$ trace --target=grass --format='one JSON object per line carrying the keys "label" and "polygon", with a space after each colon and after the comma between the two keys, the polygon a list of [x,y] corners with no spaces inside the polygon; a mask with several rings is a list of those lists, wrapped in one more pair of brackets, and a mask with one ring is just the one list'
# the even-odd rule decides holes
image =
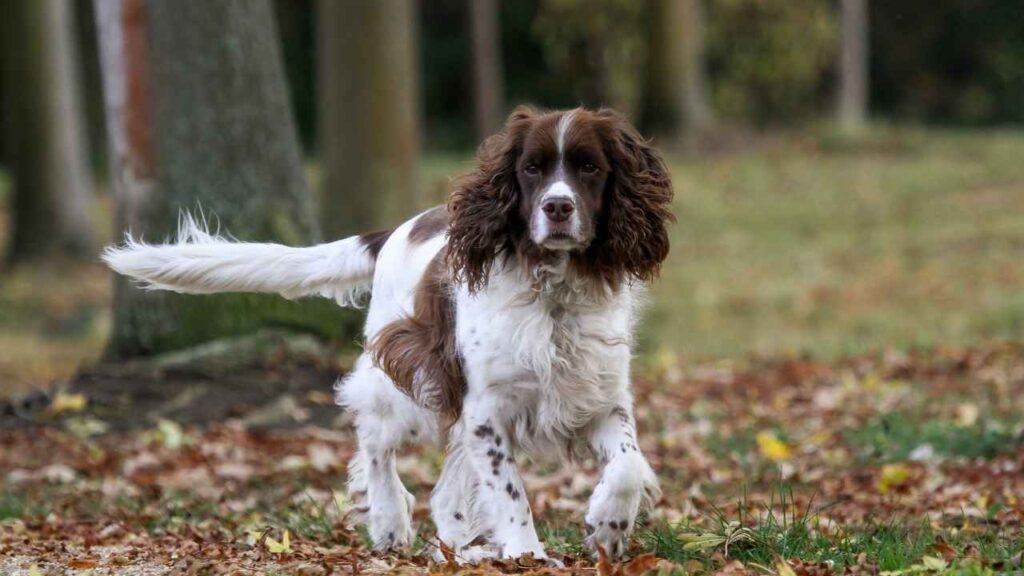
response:
{"label": "grass", "polygon": [[1024,237],[1024,132],[905,131],[882,129],[856,147],[835,149],[810,138],[785,140],[753,151],[730,156],[670,162],[676,187],[679,222],[673,232],[673,249],[661,280],[652,291],[650,312],[642,329],[646,349],[696,357],[809,353],[821,356],[835,356],[891,346],[901,348],[942,344],[969,344],[992,338],[1019,338],[1024,330],[1024,262],[1020,258]]}

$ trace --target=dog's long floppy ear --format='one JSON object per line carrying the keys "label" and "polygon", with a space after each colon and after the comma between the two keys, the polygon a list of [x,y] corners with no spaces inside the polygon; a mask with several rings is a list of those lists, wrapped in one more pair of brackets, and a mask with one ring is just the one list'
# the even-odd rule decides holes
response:
{"label": "dog's long floppy ear", "polygon": [[669,250],[668,226],[676,220],[672,212],[673,190],[670,175],[659,152],[648,143],[623,116],[612,110],[602,109],[595,114],[602,125],[604,145],[613,167],[605,198],[604,212],[595,242],[588,248],[586,260],[596,274],[611,282],[633,279],[641,281],[651,281],[657,276]]}
{"label": "dog's long floppy ear", "polygon": [[476,169],[458,181],[454,192],[450,195],[447,207],[450,219],[448,234],[448,265],[454,279],[465,283],[471,292],[485,287],[494,260],[514,251],[517,231],[516,213],[520,196],[516,170],[516,163],[522,148],[523,138],[538,112],[528,107],[518,107],[509,117],[503,131],[484,140],[478,151],[478,163]]}

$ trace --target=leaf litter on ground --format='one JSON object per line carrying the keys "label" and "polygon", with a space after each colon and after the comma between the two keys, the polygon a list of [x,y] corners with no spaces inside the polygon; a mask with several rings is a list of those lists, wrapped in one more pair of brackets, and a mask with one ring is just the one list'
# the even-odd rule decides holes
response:
{"label": "leaf litter on ground", "polygon": [[[773,574],[986,573],[1019,569],[1024,540],[1024,345],[994,344],[983,348],[874,354],[828,363],[794,358],[703,364],[663,358],[652,372],[637,375],[637,416],[642,447],[663,480],[664,496],[656,509],[642,518],[624,563],[592,558],[578,529],[599,470],[594,463],[528,463],[523,470],[540,531],[564,570],[531,560],[486,562],[473,573],[616,574],[666,573]],[[88,570],[93,574],[198,573],[452,573],[452,561],[434,562],[436,542],[426,503],[443,455],[438,447],[413,447],[399,456],[399,472],[418,498],[414,512],[420,544],[408,555],[374,553],[361,529],[352,525],[351,504],[344,496],[346,462],[355,450],[355,438],[344,416],[334,428],[306,423],[277,428],[246,426],[246,413],[226,422],[197,426],[156,414],[143,429],[125,429],[107,420],[89,401],[56,397],[63,407],[48,414],[48,423],[0,428],[0,573],[19,574]],[[311,410],[322,399],[307,394],[291,396],[296,413]]]}

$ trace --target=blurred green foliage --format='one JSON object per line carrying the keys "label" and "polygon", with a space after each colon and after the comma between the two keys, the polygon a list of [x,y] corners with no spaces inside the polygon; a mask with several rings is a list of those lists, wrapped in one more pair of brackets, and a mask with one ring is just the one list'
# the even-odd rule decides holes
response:
{"label": "blurred green foliage", "polygon": [[717,0],[710,3],[707,15],[706,54],[714,107],[719,116],[725,119],[758,125],[793,121],[820,113],[829,72],[834,66],[838,42],[837,17],[829,0],[788,0],[784,2],[766,2],[759,0]]}
{"label": "blurred green foliage", "polygon": [[[986,125],[1024,122],[1024,3],[1019,0],[901,0],[897,2],[870,2],[870,104],[872,116],[946,124]],[[834,0],[706,0],[704,4],[707,67],[712,103],[718,116],[732,124],[766,126],[811,122],[831,113],[837,72],[838,8]],[[526,102],[548,107],[609,105],[634,114],[642,97],[648,50],[649,5],[641,0],[519,0],[501,3],[500,26],[506,97],[509,107]],[[471,128],[472,102],[468,0],[432,0],[420,3],[421,84],[426,147],[431,150],[469,149],[477,145]],[[297,121],[307,146],[315,147],[315,2],[311,0],[275,0]]]}
{"label": "blurred green foliage", "polygon": [[647,51],[643,31],[646,3],[633,0],[542,0],[532,26],[533,33],[541,40],[546,61],[552,73],[570,86],[575,102],[594,106],[603,104],[627,111],[634,109],[641,91],[642,69]]}

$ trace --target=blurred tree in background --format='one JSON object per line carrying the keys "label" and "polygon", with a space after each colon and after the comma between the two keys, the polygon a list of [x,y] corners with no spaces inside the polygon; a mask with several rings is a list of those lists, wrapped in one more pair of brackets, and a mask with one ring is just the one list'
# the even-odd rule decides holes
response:
{"label": "blurred tree in background", "polygon": [[419,147],[419,121],[416,23],[417,3],[413,0],[345,1],[319,0],[317,17],[319,90],[319,154],[323,178],[320,197],[321,224],[329,237],[334,238],[398,224],[420,205],[417,196],[417,174]]}
{"label": "blurred tree in background", "polygon": [[14,186],[9,260],[18,262],[58,255],[92,259],[95,248],[92,220],[93,184],[87,158],[86,135],[82,109],[78,50],[74,24],[73,4],[64,0],[38,0],[33,2],[13,1],[0,4],[0,27],[2,35],[5,152],[13,174]]}
{"label": "blurred tree in background", "polygon": [[470,26],[472,39],[474,112],[474,124],[477,140],[481,141],[498,130],[502,124],[505,106],[504,93],[504,75],[500,42],[499,0],[475,0],[470,3]]}
{"label": "blurred tree in background", "polygon": [[[97,5],[114,188],[118,211],[116,228],[154,241],[173,235],[180,211],[202,209],[216,217],[210,225],[223,228],[240,239],[306,244],[320,239],[290,110],[271,8],[268,0],[100,0]],[[323,302],[319,310],[264,295],[219,295],[205,298],[144,291],[119,278],[115,293],[115,314],[109,352],[117,357],[147,354],[188,346],[221,336],[247,332],[261,326],[282,325],[332,335],[345,325],[335,307]]]}
{"label": "blurred tree in background", "polygon": [[686,135],[694,136],[708,129],[715,122],[708,102],[705,63],[704,32],[705,25],[702,5],[699,0],[650,0],[650,24],[644,104],[640,125],[650,134],[656,134],[671,140]]}
{"label": "blurred tree in background", "polygon": [[846,132],[853,132],[863,130],[867,115],[868,69],[868,27],[867,0],[840,0],[841,10],[841,37],[839,67],[839,77],[837,93],[837,118],[839,127]]}

